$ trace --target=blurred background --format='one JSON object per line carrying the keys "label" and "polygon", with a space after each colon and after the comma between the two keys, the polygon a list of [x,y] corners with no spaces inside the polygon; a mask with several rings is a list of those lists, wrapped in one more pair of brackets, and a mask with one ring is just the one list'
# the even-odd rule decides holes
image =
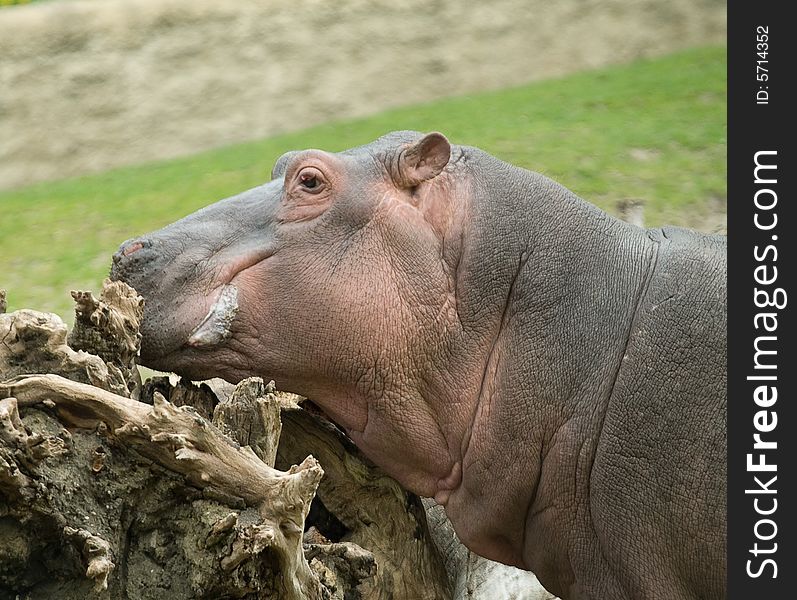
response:
{"label": "blurred background", "polygon": [[24,307],[55,312],[71,320],[70,289],[99,289],[119,242],[164,225],[200,207],[266,181],[274,160],[286,150],[313,147],[339,151],[396,129],[441,130],[455,143],[479,146],[505,160],[548,175],[609,212],[649,227],[669,223],[724,233],[726,218],[726,2],[713,0],[496,0],[491,2],[455,0],[49,0],[27,2],[0,0],[0,287],[8,290],[8,311]]}

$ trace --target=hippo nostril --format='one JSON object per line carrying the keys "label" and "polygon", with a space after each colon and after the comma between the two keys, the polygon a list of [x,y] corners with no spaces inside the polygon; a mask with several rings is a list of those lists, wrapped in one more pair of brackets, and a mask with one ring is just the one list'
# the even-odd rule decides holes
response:
{"label": "hippo nostril", "polygon": [[146,239],[141,239],[139,240],[133,240],[123,243],[113,257],[114,262],[119,262],[122,258],[130,255],[144,248],[148,248],[152,245],[150,241]]}
{"label": "hippo nostril", "polygon": [[118,265],[126,258],[144,249],[150,248],[152,246],[152,242],[147,239],[138,239],[134,240],[130,240],[122,243],[117,252],[113,254],[112,259],[113,265]]}
{"label": "hippo nostril", "polygon": [[140,242],[136,242],[126,247],[122,250],[122,255],[127,256],[143,248],[143,244]]}

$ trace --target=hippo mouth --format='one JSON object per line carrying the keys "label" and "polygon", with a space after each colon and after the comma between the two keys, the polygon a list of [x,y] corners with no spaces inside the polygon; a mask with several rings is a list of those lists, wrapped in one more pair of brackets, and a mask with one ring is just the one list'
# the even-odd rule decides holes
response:
{"label": "hippo mouth", "polygon": [[188,345],[195,348],[202,348],[215,346],[230,338],[232,334],[232,325],[238,312],[238,288],[231,284],[227,284],[222,287],[217,298],[202,321],[191,332],[187,341]]}
{"label": "hippo mouth", "polygon": [[233,335],[233,326],[239,311],[239,287],[235,283],[242,283],[240,278],[253,268],[258,266],[273,255],[273,251],[260,251],[230,264],[223,275],[222,281],[228,281],[214,292],[215,299],[204,317],[189,334],[184,345],[197,349],[207,349],[215,347],[230,339]]}

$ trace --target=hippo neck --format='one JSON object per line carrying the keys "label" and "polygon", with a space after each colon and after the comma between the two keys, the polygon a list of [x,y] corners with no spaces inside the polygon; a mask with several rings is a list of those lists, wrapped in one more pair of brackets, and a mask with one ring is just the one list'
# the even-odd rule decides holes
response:
{"label": "hippo neck", "polygon": [[[481,196],[474,195],[474,221],[479,223],[462,258],[464,273],[481,273],[460,294],[460,314],[466,331],[474,332],[461,349],[479,357],[480,365],[469,364],[483,376],[470,393],[473,416],[462,442],[462,484],[448,499],[447,511],[457,532],[474,551],[490,558],[539,571],[535,556],[526,550],[527,531],[540,536],[538,525],[553,526],[546,533],[561,537],[560,524],[566,531],[568,506],[576,507],[576,499],[588,493],[589,474],[606,409],[626,346],[634,313],[651,265],[655,246],[643,230],[623,223],[583,201],[558,184],[536,174],[499,163],[490,167],[491,176]],[[509,191],[497,196],[488,192],[506,181],[515,182]],[[496,235],[500,236],[501,255],[495,254]],[[495,307],[488,318],[484,316],[484,306]],[[500,490],[500,494],[484,495],[484,490]],[[562,559],[567,562],[566,542]]]}

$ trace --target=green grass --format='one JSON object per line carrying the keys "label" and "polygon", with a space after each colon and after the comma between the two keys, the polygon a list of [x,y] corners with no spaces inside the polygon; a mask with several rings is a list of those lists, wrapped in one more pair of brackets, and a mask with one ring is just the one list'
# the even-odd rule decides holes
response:
{"label": "green grass", "polygon": [[266,181],[274,160],[286,150],[311,147],[338,150],[364,143],[394,129],[441,130],[455,143],[478,146],[514,164],[547,174],[602,208],[615,212],[618,200],[644,199],[646,225],[655,226],[667,223],[702,227],[711,214],[724,211],[726,196],[726,49],[706,48],[515,88],[448,99],[385,112],[368,118],[332,123],[260,141],[232,146],[181,159],[122,169],[0,193],[0,287],[8,288],[9,310],[24,307],[53,311],[67,318],[71,311],[70,289],[99,289],[116,246],[127,238],[158,228],[200,207]]}

